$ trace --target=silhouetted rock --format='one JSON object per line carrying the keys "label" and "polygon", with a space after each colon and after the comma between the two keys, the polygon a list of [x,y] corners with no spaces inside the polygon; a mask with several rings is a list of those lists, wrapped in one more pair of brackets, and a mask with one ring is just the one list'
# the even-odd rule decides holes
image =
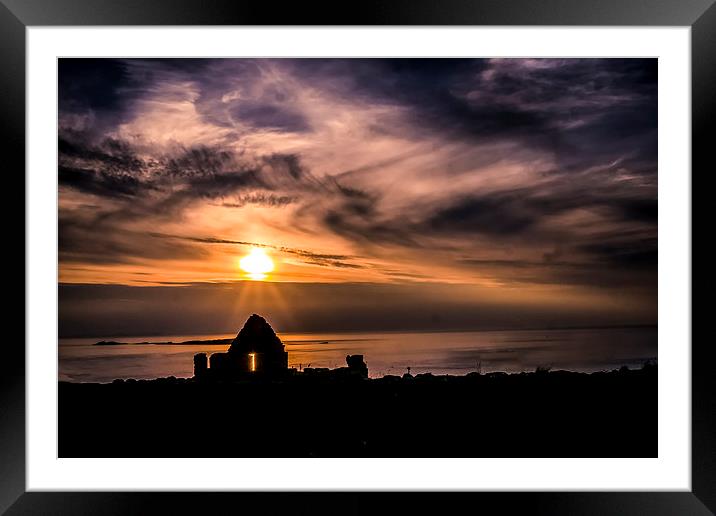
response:
{"label": "silhouetted rock", "polygon": [[363,359],[363,355],[347,355],[346,360],[348,367],[349,371],[364,378],[368,378],[368,369]]}
{"label": "silhouetted rock", "polygon": [[199,353],[194,355],[194,377],[199,378],[204,378],[207,372],[208,366],[207,353]]}
{"label": "silhouetted rock", "polygon": [[506,377],[509,375],[505,372],[499,371],[497,372],[491,372],[486,374],[486,377],[491,378],[499,378]]}
{"label": "silhouetted rock", "polygon": [[304,374],[309,376],[316,375],[322,375],[330,372],[330,369],[326,367],[322,367],[312,368],[308,367],[303,370]]}

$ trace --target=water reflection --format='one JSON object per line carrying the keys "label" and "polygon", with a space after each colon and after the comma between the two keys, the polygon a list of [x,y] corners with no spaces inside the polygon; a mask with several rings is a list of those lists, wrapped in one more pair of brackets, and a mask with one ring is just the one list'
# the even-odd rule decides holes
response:
{"label": "water reflection", "polygon": [[[657,328],[631,328],[424,333],[291,334],[280,334],[289,354],[289,366],[294,367],[339,367],[345,365],[345,354],[364,354],[372,377],[388,374],[404,374],[409,366],[412,373],[431,372],[435,374],[464,374],[479,369],[483,372],[496,371],[516,372],[533,370],[538,366],[584,371],[611,369],[624,365],[637,366],[657,356]],[[60,380],[107,382],[117,378],[191,377],[194,353],[226,351],[228,344],[135,344],[108,346],[93,346],[97,340],[114,340],[124,342],[147,342],[228,339],[234,335],[192,335],[188,336],[91,339],[61,339],[59,349],[59,376]]]}

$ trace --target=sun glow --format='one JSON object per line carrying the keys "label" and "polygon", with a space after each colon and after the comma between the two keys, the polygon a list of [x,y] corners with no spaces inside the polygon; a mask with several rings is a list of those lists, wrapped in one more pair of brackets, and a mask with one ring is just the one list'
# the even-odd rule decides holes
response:
{"label": "sun glow", "polygon": [[240,268],[247,273],[246,276],[253,280],[262,280],[266,279],[268,273],[274,270],[274,264],[271,258],[266,253],[264,249],[258,248],[253,248],[250,253],[241,259],[239,263]]}

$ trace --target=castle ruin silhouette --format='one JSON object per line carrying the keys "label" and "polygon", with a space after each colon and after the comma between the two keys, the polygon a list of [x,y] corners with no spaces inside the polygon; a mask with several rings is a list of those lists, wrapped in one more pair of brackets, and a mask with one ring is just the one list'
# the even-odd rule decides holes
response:
{"label": "castle ruin silhouette", "polygon": [[[201,379],[229,380],[234,379],[247,379],[257,377],[281,378],[296,375],[296,368],[288,368],[288,354],[284,345],[268,322],[262,317],[256,314],[252,314],[232,342],[227,352],[221,353],[213,353],[208,359],[206,353],[199,353],[194,356],[194,378]],[[304,373],[311,376],[352,377],[368,378],[368,370],[362,355],[347,355],[346,360],[348,367],[334,369],[322,368],[305,369]]]}

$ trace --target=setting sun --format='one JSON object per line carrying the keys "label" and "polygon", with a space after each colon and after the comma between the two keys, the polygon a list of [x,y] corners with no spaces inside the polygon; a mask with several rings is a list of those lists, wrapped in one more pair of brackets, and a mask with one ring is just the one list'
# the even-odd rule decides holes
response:
{"label": "setting sun", "polygon": [[272,260],[262,248],[253,248],[250,253],[241,259],[239,263],[240,268],[247,273],[247,275],[250,279],[257,280],[262,280],[266,278],[268,273],[274,270],[274,264]]}

